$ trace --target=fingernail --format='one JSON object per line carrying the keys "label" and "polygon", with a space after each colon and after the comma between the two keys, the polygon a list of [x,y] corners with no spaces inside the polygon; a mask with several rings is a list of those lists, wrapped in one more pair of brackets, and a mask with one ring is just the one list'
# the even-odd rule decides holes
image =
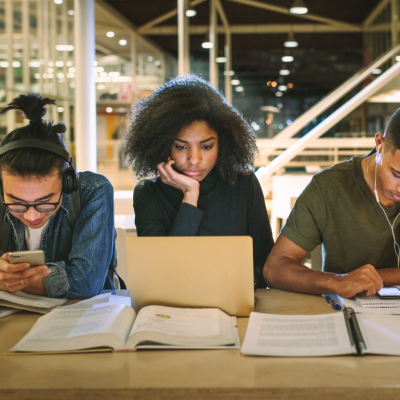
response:
{"label": "fingernail", "polygon": [[48,275],[53,271],[50,269],[48,269],[47,274]]}
{"label": "fingernail", "polygon": [[29,263],[25,263],[24,266],[25,268],[29,268],[30,266],[30,264]]}
{"label": "fingernail", "polygon": [[47,271],[48,269],[48,267],[46,266],[42,266],[41,269],[43,271]]}

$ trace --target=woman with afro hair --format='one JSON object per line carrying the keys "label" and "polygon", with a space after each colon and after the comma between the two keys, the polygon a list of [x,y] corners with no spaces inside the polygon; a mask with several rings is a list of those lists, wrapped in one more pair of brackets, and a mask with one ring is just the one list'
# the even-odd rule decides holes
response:
{"label": "woman with afro hair", "polygon": [[123,142],[123,156],[137,177],[144,178],[134,189],[135,220],[138,236],[226,236],[249,235],[253,238],[254,278],[255,289],[266,286],[262,273],[264,264],[274,244],[262,190],[253,172],[254,156],[257,150],[255,134],[239,112],[227,103],[223,96],[205,80],[194,75],[188,75],[170,80],[148,97],[139,100],[135,105],[130,116],[131,124],[125,134]]}

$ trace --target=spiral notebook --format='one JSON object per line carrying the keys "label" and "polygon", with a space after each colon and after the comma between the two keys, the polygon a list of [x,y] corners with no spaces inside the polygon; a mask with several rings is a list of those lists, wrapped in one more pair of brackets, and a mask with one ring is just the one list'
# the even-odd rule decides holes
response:
{"label": "spiral notebook", "polygon": [[370,296],[362,295],[357,295],[355,298],[358,304],[363,307],[368,308],[400,308],[400,300],[384,300],[375,295]]}

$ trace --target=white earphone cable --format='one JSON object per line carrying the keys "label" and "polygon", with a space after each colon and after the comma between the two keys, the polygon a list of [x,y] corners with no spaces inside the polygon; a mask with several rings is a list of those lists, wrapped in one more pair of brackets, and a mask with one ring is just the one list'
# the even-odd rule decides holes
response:
{"label": "white earphone cable", "polygon": [[[377,175],[377,160],[375,163],[375,175],[374,190],[376,198],[378,204],[382,210],[389,224],[393,238],[394,242],[394,249],[396,256],[398,260],[397,267],[400,267],[400,247],[396,240],[394,230],[394,228],[396,221],[400,215],[400,213],[398,214],[394,220],[393,224],[391,224],[389,219],[385,211],[380,203],[376,185]],[[378,148],[377,155],[378,157],[380,145]],[[367,169],[367,174],[368,172],[368,168]],[[367,165],[368,166],[368,162]]]}

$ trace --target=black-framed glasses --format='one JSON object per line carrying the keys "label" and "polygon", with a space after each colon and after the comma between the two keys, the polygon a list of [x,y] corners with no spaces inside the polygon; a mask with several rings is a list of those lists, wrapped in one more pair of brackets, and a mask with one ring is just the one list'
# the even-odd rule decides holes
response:
{"label": "black-framed glasses", "polygon": [[60,196],[57,203],[45,203],[33,204],[11,203],[4,203],[4,194],[2,197],[2,202],[3,206],[7,208],[8,211],[15,213],[23,213],[27,211],[30,207],[32,207],[37,211],[43,213],[47,213],[56,210],[60,203],[63,191],[61,190]]}

